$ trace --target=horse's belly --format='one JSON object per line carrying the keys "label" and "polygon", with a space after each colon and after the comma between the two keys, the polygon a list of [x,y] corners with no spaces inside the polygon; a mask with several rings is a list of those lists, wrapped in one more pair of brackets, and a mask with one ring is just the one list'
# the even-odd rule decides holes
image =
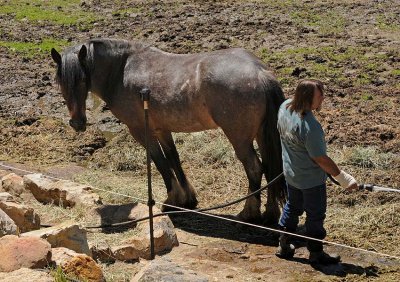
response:
{"label": "horse's belly", "polygon": [[183,116],[181,115],[171,117],[170,115],[168,118],[161,119],[163,122],[160,123],[160,128],[167,129],[172,132],[195,132],[218,128],[218,126],[210,116],[194,117]]}

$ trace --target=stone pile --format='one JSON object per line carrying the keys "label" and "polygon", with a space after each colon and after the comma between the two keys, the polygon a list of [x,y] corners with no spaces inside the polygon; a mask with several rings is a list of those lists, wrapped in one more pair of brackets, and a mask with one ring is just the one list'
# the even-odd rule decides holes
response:
{"label": "stone pile", "polygon": [[[49,273],[51,269],[61,268],[64,274],[87,281],[105,281],[101,268],[96,261],[111,263],[116,261],[133,262],[150,258],[150,239],[148,222],[143,221],[132,227],[137,229],[136,235],[110,246],[104,246],[88,242],[86,229],[74,221],[67,221],[51,227],[42,228],[40,217],[34,209],[23,203],[34,200],[44,204],[51,204],[69,209],[80,206],[92,211],[91,215],[96,219],[98,225],[107,225],[136,219],[148,216],[148,207],[142,204],[110,205],[104,205],[92,187],[64,180],[55,181],[47,178],[40,174],[29,174],[22,176],[0,169],[0,254],[0,281],[11,281],[24,280],[28,275],[38,281],[52,281],[52,277]],[[174,247],[179,245],[173,224],[167,216],[161,216],[154,219],[155,252],[159,255],[169,252]],[[154,213],[161,212],[155,208]]]}

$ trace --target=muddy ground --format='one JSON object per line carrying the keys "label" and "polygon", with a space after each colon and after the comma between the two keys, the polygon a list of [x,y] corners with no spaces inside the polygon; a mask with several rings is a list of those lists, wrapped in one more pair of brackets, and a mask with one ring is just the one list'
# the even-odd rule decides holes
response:
{"label": "muddy ground", "polygon": [[[72,1],[68,5],[55,1],[0,1],[0,161],[30,170],[48,172],[59,177],[75,179],[111,189],[129,191],[134,185],[135,195],[145,195],[145,153],[129,136],[124,126],[112,116],[103,103],[89,96],[88,103],[89,129],[84,133],[76,134],[67,124],[68,112],[54,80],[55,66],[49,54],[49,46],[41,44],[48,41],[59,50],[94,37],[107,37],[137,40],[149,43],[165,51],[177,53],[202,52],[232,47],[243,47],[261,57],[281,82],[286,96],[290,97],[300,78],[319,78],[327,85],[324,108],[319,114],[333,158],[363,183],[368,182],[396,188],[400,188],[400,48],[400,7],[396,1],[355,0],[313,1],[133,1]],[[180,264],[204,274],[212,281],[344,281],[351,280],[392,281],[400,279],[398,262],[372,255],[330,247],[343,254],[345,263],[333,268],[314,269],[306,261],[306,252],[303,247],[294,261],[282,261],[273,255],[277,238],[270,233],[216,224],[199,218],[174,218],[182,244],[166,256]],[[348,196],[339,189],[329,191],[328,239],[342,243],[399,256],[399,196],[358,192]],[[232,197],[244,194],[246,183],[243,172],[231,149],[218,131],[203,134],[175,134],[184,167],[198,192],[201,207],[213,205],[226,198],[226,185]],[[141,265],[116,264],[104,267],[110,281],[124,281]],[[155,174],[155,192],[160,201],[165,195],[160,178]],[[29,8],[33,11],[52,11],[40,17],[20,13]],[[79,18],[69,23],[59,22],[76,14]],[[240,211],[239,207],[221,211],[228,215]],[[110,202],[125,202],[130,200],[110,197]],[[34,46],[21,50],[16,43],[28,46]],[[44,221],[54,221],[43,212]],[[50,16],[56,12],[56,20]]]}

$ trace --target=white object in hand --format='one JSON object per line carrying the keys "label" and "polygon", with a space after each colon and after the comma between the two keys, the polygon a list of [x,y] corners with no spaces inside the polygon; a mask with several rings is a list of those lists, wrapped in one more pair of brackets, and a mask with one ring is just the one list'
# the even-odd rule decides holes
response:
{"label": "white object in hand", "polygon": [[339,175],[338,175],[334,177],[339,183],[343,188],[347,188],[356,183],[357,183],[354,177],[347,173],[342,170],[341,170]]}

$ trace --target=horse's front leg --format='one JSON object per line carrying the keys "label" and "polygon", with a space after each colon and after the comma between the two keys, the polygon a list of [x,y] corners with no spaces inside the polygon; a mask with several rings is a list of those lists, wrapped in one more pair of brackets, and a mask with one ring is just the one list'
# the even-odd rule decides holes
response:
{"label": "horse's front leg", "polygon": [[184,191],[185,195],[185,202],[183,207],[187,208],[192,209],[196,207],[198,202],[196,198],[196,194],[194,189],[188,180],[181,166],[180,158],[173,139],[171,132],[164,131],[166,132],[158,132],[157,136],[163,150],[164,154],[169,162],[171,167],[172,167],[179,182]]}
{"label": "horse's front leg", "polygon": [[[174,173],[169,160],[165,156],[161,148],[158,140],[152,132],[149,137],[149,149],[151,158],[156,166],[162,177],[164,181],[165,185],[167,189],[167,198],[164,204],[167,204],[162,207],[162,211],[173,210],[174,208],[170,206],[186,207],[187,200],[185,191],[181,186]],[[145,146],[145,139],[144,132],[140,130],[130,129],[131,135],[143,146]]]}

